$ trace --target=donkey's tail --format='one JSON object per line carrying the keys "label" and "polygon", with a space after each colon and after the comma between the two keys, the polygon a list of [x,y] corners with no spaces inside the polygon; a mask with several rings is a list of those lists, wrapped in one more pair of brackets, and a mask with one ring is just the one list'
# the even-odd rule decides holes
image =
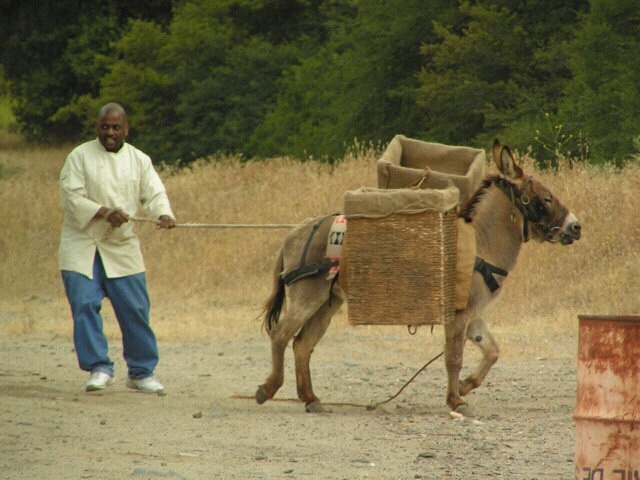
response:
{"label": "donkey's tail", "polygon": [[265,303],[263,311],[264,317],[265,317],[263,325],[267,332],[270,332],[273,327],[278,323],[284,304],[285,296],[285,285],[282,277],[283,265],[283,249],[280,249],[276,261],[273,273],[273,288],[271,294]]}

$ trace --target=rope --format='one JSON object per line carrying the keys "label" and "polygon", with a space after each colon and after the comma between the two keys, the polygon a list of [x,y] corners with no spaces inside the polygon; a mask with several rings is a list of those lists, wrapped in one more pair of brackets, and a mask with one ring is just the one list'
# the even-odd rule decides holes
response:
{"label": "rope", "polygon": [[367,410],[373,410],[380,406],[389,402],[396,398],[418,375],[432,363],[443,355],[444,350],[430,360],[424,365],[399,389],[397,393],[385,400],[377,403],[366,406]]}
{"label": "rope", "polygon": [[[299,224],[217,224],[195,223],[179,223],[175,225],[178,228],[197,228],[220,229],[247,228],[277,229],[280,228],[295,228]],[[130,221],[150,223],[157,224],[156,220],[150,218],[134,217],[129,217]]]}
{"label": "rope", "polygon": [[[395,394],[383,401],[366,405],[349,402],[334,402],[330,403],[322,402],[323,405],[332,406],[344,406],[363,407],[369,410],[374,410],[380,406],[389,402],[398,397],[403,390],[423,371],[432,363],[443,355],[446,352],[442,351],[430,360],[417,371]],[[237,394],[230,397],[236,399],[254,400],[255,396],[241,395]],[[283,399],[270,399],[270,401],[289,402],[299,402],[299,399],[289,398],[285,398]]]}
{"label": "rope", "polygon": [[411,184],[409,188],[414,189],[420,189],[423,183],[428,179],[430,172],[429,168],[425,168],[423,172],[421,177],[412,184]]}

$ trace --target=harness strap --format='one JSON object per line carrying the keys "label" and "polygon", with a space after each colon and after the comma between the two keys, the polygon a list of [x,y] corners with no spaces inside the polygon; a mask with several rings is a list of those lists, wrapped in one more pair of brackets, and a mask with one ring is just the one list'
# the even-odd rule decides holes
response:
{"label": "harness strap", "polygon": [[311,232],[306,242],[301,255],[300,264],[302,266],[306,265],[305,264],[308,249],[318,229],[323,222],[328,218],[329,218],[335,215],[334,214],[323,217],[314,224]]}
{"label": "harness strap", "polygon": [[523,216],[523,241],[526,243],[529,239],[529,220],[527,212],[524,206],[519,202],[515,202],[516,198],[520,200],[521,195],[514,193],[514,186],[510,183],[505,184],[499,181],[495,183],[501,191],[509,198],[513,206],[519,210]]}
{"label": "harness strap", "polygon": [[474,270],[479,272],[483,277],[486,284],[492,293],[499,289],[500,285],[495,278],[493,274],[497,274],[506,277],[508,274],[508,272],[500,268],[490,264],[485,261],[480,257],[476,257],[474,266]]}
{"label": "harness strap", "polygon": [[309,248],[318,229],[326,219],[336,216],[338,214],[332,214],[321,218],[314,224],[311,232],[306,242],[302,252],[299,266],[282,277],[285,284],[289,285],[302,278],[315,275],[321,273],[326,272],[331,268],[338,265],[339,261],[332,261],[326,258],[318,262],[312,264],[306,265],[306,259]]}
{"label": "harness strap", "polygon": [[339,265],[339,261],[326,258],[321,261],[312,264],[302,265],[296,268],[283,276],[283,281],[287,286],[303,278],[327,272],[333,267]]}

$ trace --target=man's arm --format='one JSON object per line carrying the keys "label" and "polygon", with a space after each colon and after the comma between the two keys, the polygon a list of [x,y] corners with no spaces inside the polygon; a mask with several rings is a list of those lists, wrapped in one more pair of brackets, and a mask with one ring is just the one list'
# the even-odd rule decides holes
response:
{"label": "man's arm", "polygon": [[73,151],[67,158],[61,172],[59,182],[60,204],[62,208],[76,224],[78,228],[83,229],[97,216],[107,212],[101,212],[101,205],[93,200],[89,199],[86,190],[84,172],[80,155]]}
{"label": "man's arm", "polygon": [[157,218],[157,224],[158,228],[174,228],[176,223],[174,214],[173,214],[165,188],[149,157],[142,158],[141,185],[141,200],[143,208],[149,217]]}

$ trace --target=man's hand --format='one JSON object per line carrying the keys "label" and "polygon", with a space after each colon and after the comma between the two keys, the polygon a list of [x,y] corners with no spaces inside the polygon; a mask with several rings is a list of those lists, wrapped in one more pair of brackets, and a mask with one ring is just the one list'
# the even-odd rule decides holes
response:
{"label": "man's hand", "polygon": [[174,219],[167,215],[161,215],[156,223],[156,227],[160,229],[171,229],[176,227],[176,223]]}
{"label": "man's hand", "polygon": [[118,209],[109,209],[103,206],[98,210],[94,216],[95,219],[105,219],[112,227],[116,228],[127,222],[129,220],[129,216],[125,213]]}
{"label": "man's hand", "polygon": [[116,209],[109,212],[106,217],[107,222],[113,227],[116,228],[120,227],[124,223],[128,222],[129,216],[125,213],[118,209]]}

